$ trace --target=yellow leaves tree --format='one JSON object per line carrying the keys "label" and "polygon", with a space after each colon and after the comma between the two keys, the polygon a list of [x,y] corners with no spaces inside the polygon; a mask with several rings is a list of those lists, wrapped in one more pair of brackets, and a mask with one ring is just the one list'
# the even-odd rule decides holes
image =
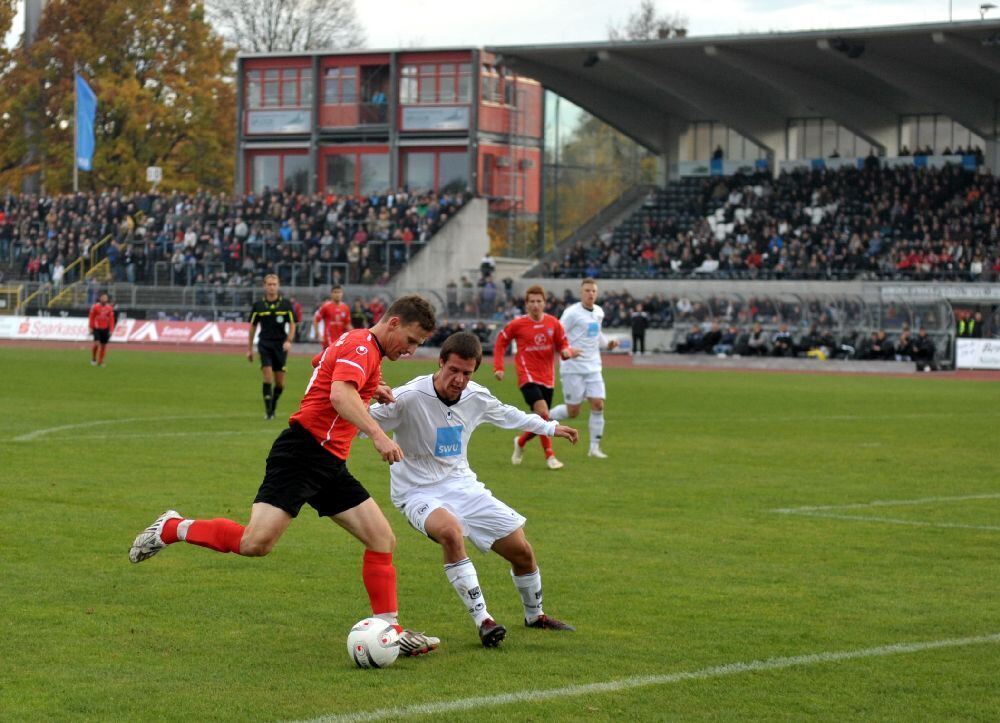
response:
{"label": "yellow leaves tree", "polygon": [[75,64],[97,95],[93,172],[80,172],[80,190],[120,187],[129,190],[147,189],[146,167],[163,167],[163,190],[232,189],[235,150],[235,89],[232,74],[233,56],[206,21],[201,3],[184,0],[53,0],[46,5],[34,43],[28,48],[19,47],[12,53],[0,78],[0,188],[17,189],[26,174],[40,173],[47,193],[71,191],[73,170],[73,81]]}

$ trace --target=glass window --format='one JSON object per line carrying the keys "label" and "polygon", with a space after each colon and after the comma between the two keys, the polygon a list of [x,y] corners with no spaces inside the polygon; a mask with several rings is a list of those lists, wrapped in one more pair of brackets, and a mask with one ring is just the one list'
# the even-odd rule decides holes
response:
{"label": "glass window", "polygon": [[426,153],[414,152],[407,154],[405,158],[404,181],[411,192],[431,191],[434,187],[434,153]]}
{"label": "glass window", "polygon": [[424,65],[420,67],[420,76],[419,99],[419,103],[432,103],[436,102],[436,83],[435,66],[431,65]]}
{"label": "glass window", "polygon": [[355,191],[355,154],[331,154],[326,156],[325,163],[325,178],[326,192],[342,195],[353,195]]}
{"label": "glass window", "polygon": [[952,151],[953,145],[952,139],[953,133],[953,123],[947,118],[943,116],[936,117],[935,140],[932,146],[936,154],[941,155],[946,148]]}
{"label": "glass window", "polygon": [[282,187],[286,192],[301,193],[307,192],[309,176],[309,157],[305,154],[297,154],[293,155],[289,154],[284,156],[283,161],[283,182]]}
{"label": "glass window", "polygon": [[246,100],[245,104],[247,108],[255,109],[261,107],[261,76],[259,71],[249,71],[246,75],[247,84],[246,87]]}
{"label": "glass window", "polygon": [[455,64],[440,64],[439,87],[439,101],[443,103],[449,103],[454,102],[456,98],[455,81]]}
{"label": "glass window", "polygon": [[417,102],[417,68],[413,65],[408,65],[402,67],[400,82],[400,103],[409,104]]}
{"label": "glass window", "polygon": [[831,156],[835,151],[839,155],[843,155],[837,145],[838,139],[838,131],[837,124],[825,118],[822,122],[822,148],[821,152],[823,157]]}
{"label": "glass window", "polygon": [[312,81],[311,70],[307,69],[301,71],[300,78],[300,102],[302,106],[308,106],[312,104]]}
{"label": "glass window", "polygon": [[340,68],[329,68],[325,71],[323,103],[328,104],[336,104],[340,103]]}
{"label": "glass window", "polygon": [[471,102],[471,68],[469,64],[460,64],[459,69],[457,97],[458,102],[466,103]]}
{"label": "glass window", "polygon": [[341,102],[346,103],[355,103],[357,100],[357,70],[354,68],[342,68]]}
{"label": "glass window", "polygon": [[441,153],[439,157],[439,189],[443,192],[457,192],[466,190],[468,186],[468,154],[464,152],[451,152]]}
{"label": "glass window", "polygon": [[361,168],[360,193],[366,195],[373,193],[381,193],[390,189],[390,176],[389,155],[385,153],[362,153],[360,157]]}
{"label": "glass window", "polygon": [[298,85],[296,78],[285,78],[282,83],[282,100],[281,104],[283,107],[296,106],[298,105],[298,93],[297,95]]}
{"label": "glass window", "polygon": [[[265,74],[264,87],[263,106],[268,107],[274,107],[279,105],[279,83],[276,76],[278,71],[267,71]],[[273,72],[275,77],[270,77]]]}
{"label": "glass window", "polygon": [[928,146],[932,146],[934,138],[934,120],[933,116],[922,116],[918,118],[917,144],[921,150]]}
{"label": "glass window", "polygon": [[279,188],[279,174],[280,158],[276,155],[255,155],[252,159],[252,191],[256,193],[262,192],[266,189],[275,190]]}

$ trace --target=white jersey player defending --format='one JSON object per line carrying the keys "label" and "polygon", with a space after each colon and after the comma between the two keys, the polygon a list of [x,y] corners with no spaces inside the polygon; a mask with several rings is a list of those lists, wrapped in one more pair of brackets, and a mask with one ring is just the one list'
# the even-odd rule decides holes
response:
{"label": "white jersey player defending", "polygon": [[618,341],[604,336],[602,329],[604,311],[596,302],[598,291],[597,282],[591,278],[585,278],[581,283],[580,302],[567,306],[560,319],[571,347],[580,351],[578,357],[561,361],[560,370],[565,403],[551,409],[549,418],[556,420],[578,417],[583,399],[589,402],[590,412],[588,429],[590,441],[588,456],[604,459],[608,456],[599,448],[604,429],[604,410],[605,388],[602,373],[601,347],[613,351],[618,345]]}
{"label": "white jersey player defending", "polygon": [[437,373],[418,377],[395,389],[393,403],[372,405],[369,412],[383,430],[394,432],[394,440],[404,451],[404,459],[390,466],[391,500],[415,528],[442,546],[445,573],[476,625],[483,647],[496,647],[505,637],[506,629],[491,618],[474,566],[466,553],[465,535],[483,552],[493,550],[510,562],[512,579],[522,599],[526,627],[555,630],[575,630],[572,626],[543,614],[541,577],[532,548],[522,531],[526,519],[498,499],[479,481],[468,463],[467,450],[472,431],[484,421],[502,428],[529,431],[539,435],[562,437],[576,443],[578,431],[500,402],[487,388],[470,380],[482,359],[482,346],[472,333],[460,332],[449,337],[441,348]]}

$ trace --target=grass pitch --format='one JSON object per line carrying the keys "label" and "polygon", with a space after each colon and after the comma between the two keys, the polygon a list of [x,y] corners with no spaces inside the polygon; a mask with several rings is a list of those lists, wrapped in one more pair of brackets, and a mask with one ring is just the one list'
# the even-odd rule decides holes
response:
{"label": "grass pitch", "polygon": [[[496,495],[523,513],[543,572],[546,611],[579,626],[575,635],[523,629],[517,594],[501,559],[472,552],[490,609],[511,631],[500,650],[482,650],[472,624],[443,575],[439,548],[415,533],[388,503],[388,473],[367,441],[356,442],[350,465],[384,508],[397,533],[402,621],[443,638],[439,652],[380,671],[355,670],[344,642],[350,626],[369,612],[360,577],[361,549],[355,541],[306,507],[269,558],[251,560],[181,545],[137,566],[126,557],[133,536],[169,506],[193,517],[227,516],[245,522],[279,423],[262,421],[258,368],[233,355],[128,352],[111,347],[107,369],[90,368],[87,351],[1,348],[3,429],[0,447],[0,720],[294,720],[384,712],[387,717],[501,720],[826,719],[995,720],[1000,706],[1000,453],[1000,386],[938,379],[608,370],[607,461],[587,459],[585,446],[554,442],[565,470],[545,470],[539,446],[530,447],[520,468],[508,463],[513,433],[484,426],[474,435],[471,464]],[[308,377],[308,358],[294,357],[280,413],[294,409]],[[429,362],[386,363],[386,378],[396,384],[433,368]],[[495,384],[486,365],[475,376],[506,400],[521,404],[513,381]],[[886,647],[942,641],[945,647]]]}

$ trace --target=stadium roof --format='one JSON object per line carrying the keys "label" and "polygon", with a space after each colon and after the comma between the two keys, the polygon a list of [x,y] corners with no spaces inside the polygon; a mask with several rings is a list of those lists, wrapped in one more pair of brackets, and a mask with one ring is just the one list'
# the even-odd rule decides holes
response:
{"label": "stadium roof", "polygon": [[673,152],[677,133],[689,121],[714,120],[725,124],[752,140],[783,155],[777,139],[783,138],[789,117],[828,117],[876,145],[886,146],[886,138],[897,133],[900,115],[939,113],[947,115],[983,138],[996,139],[1000,75],[1000,20],[799,32],[691,37],[652,41],[489,47],[508,67],[531,77],[659,153]]}

